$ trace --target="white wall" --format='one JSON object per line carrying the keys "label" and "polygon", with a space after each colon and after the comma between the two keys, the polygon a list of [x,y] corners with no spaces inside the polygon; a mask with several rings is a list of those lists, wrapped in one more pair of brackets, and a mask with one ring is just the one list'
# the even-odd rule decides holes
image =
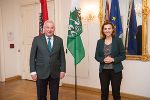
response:
{"label": "white wall", "polygon": [[[4,78],[1,76],[4,76],[3,67],[4,69],[3,64],[3,59],[4,61],[3,56],[3,49],[0,49],[0,81],[4,81]],[[2,37],[3,37],[2,30],[2,22],[1,9],[1,5],[0,7],[0,37]],[[0,48],[3,48],[3,39],[1,38],[0,41]]]}
{"label": "white wall", "polygon": [[134,61],[129,61],[127,60],[123,63],[124,65],[123,78],[121,91],[125,93],[127,93],[139,95],[143,96],[150,97],[150,84],[149,86],[150,82],[149,77],[150,73],[149,72],[150,68],[149,65],[150,67],[150,62]]}
{"label": "white wall", "polygon": [[[22,64],[20,58],[21,54],[17,51],[21,49],[21,41],[20,18],[21,18],[20,5],[18,1],[16,0],[2,0],[0,1],[1,7],[0,5],[2,17],[2,33],[0,30],[1,35],[0,39],[4,38],[4,47],[5,48],[1,47],[1,50],[4,50],[3,55],[5,56],[4,59],[4,66],[6,77],[11,77],[17,75],[21,75],[22,71]],[[150,62],[137,61],[131,60],[127,60],[123,62],[124,66],[123,75],[123,79],[122,83],[121,92],[133,94],[148,97],[150,97],[150,79],[149,81],[150,72],[149,74],[150,68]],[[88,47],[89,55],[88,54],[89,61],[89,66],[87,66],[88,70],[88,77],[84,78],[78,77],[78,85],[86,86],[96,88],[100,88],[100,86],[98,74],[98,68],[99,64],[95,61],[94,56],[95,51],[96,43],[99,37],[99,26],[98,19],[93,20],[95,21],[89,22],[83,22],[84,31],[84,35],[85,34],[89,35],[89,49]],[[64,44],[66,49],[66,41],[68,25],[69,18],[70,0],[57,0],[57,1],[61,8],[57,9],[56,13],[59,12],[61,13],[59,19],[60,22],[56,22],[61,25],[59,26],[60,30],[56,30],[62,33],[57,35],[60,35],[64,40]],[[74,84],[74,77],[69,75],[68,74],[62,82],[67,83]],[[14,33],[14,40],[12,41],[8,41],[7,33],[12,32]],[[99,0],[81,0],[81,4],[91,2],[95,2],[99,4]],[[15,48],[10,50],[9,46],[10,42],[15,44]],[[148,35],[149,39],[148,42],[150,46],[150,35]],[[148,34],[150,31],[150,24],[148,27],[149,31]],[[73,66],[67,66],[67,68],[70,67],[75,67]],[[149,18],[149,24],[150,22],[150,16]],[[2,56],[1,54],[0,52],[0,56]],[[70,62],[69,60],[66,62]],[[84,69],[83,72],[84,74]]]}
{"label": "white wall", "polygon": [[[4,67],[3,71],[5,72],[3,77],[7,78],[12,77],[18,75],[22,74],[21,73],[21,66],[19,66],[20,62],[20,55],[19,57],[20,53],[17,51],[20,50],[20,19],[21,16],[20,15],[19,3],[15,0],[12,2],[9,0],[2,0],[0,1],[1,3],[1,7],[2,23],[2,37],[0,37],[0,38],[4,40],[2,45],[4,45],[4,47],[0,48],[3,50],[3,54],[4,60],[2,68],[3,67]],[[9,35],[8,35],[10,32],[14,34],[10,37],[13,39],[9,40]],[[14,48],[10,48],[9,46],[10,44],[14,44]]]}

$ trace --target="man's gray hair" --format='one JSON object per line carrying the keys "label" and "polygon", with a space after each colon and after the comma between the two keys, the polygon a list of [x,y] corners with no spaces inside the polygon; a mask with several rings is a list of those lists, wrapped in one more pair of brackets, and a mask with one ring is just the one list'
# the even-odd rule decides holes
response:
{"label": "man's gray hair", "polygon": [[55,25],[53,21],[51,20],[46,20],[43,25],[43,34],[44,32],[44,28],[48,22],[49,23],[50,23],[54,25],[55,28]]}
{"label": "man's gray hair", "polygon": [[46,20],[43,25],[43,29],[45,27],[47,23],[51,23],[55,26],[54,22],[51,20]]}

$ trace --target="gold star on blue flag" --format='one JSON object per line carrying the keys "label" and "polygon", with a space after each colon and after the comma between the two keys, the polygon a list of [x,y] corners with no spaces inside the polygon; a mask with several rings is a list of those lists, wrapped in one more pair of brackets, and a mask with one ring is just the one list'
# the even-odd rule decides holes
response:
{"label": "gold star on blue flag", "polygon": [[116,17],[112,17],[112,20],[115,21],[116,21]]}

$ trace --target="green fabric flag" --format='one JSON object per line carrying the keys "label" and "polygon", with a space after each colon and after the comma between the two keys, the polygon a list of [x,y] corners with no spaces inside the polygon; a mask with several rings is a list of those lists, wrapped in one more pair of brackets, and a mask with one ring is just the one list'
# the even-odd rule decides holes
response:
{"label": "green fabric flag", "polygon": [[85,57],[85,53],[84,49],[80,35],[82,32],[82,27],[81,16],[80,9],[78,9],[77,5],[78,1],[77,3],[78,0],[72,0],[72,4],[71,8],[72,8],[70,12],[69,25],[68,32],[67,43],[67,47],[68,49],[71,53],[74,58],[74,63],[75,65],[79,63],[80,63],[81,60]]}

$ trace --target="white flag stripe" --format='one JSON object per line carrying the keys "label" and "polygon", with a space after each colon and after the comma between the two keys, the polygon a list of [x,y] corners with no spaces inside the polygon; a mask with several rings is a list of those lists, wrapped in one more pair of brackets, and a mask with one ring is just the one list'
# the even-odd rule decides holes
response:
{"label": "white flag stripe", "polygon": [[77,10],[78,9],[80,8],[79,3],[80,0],[71,0],[71,12],[75,10],[75,6]]}

